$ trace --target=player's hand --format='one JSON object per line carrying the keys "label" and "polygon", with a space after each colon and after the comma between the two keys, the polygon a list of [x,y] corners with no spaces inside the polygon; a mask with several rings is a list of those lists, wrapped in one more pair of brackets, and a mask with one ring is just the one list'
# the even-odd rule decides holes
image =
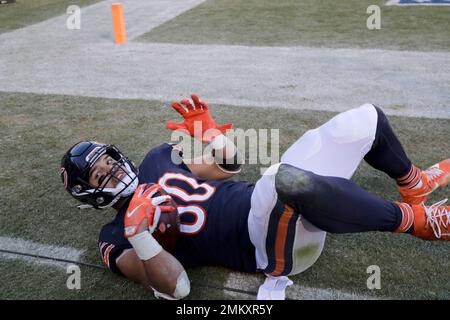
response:
{"label": "player's hand", "polygon": [[157,184],[141,184],[136,190],[125,214],[124,223],[125,237],[129,238],[140,233],[148,230],[151,234],[155,229],[159,220],[161,212],[169,212],[173,211],[173,206],[161,205],[171,199],[168,195],[153,197],[161,188],[161,186]]}
{"label": "player's hand", "polygon": [[[199,99],[197,95],[193,94],[191,96],[194,105],[187,99],[182,100],[180,103],[176,102],[172,102],[172,107],[184,118],[184,122],[180,123],[170,122],[166,122],[166,127],[172,130],[180,130],[186,132],[195,138],[204,142],[210,142],[214,137],[231,129],[234,126],[230,123],[222,125],[218,125],[210,115],[207,103]],[[195,126],[196,122],[199,127],[201,123],[201,130],[195,130]]]}

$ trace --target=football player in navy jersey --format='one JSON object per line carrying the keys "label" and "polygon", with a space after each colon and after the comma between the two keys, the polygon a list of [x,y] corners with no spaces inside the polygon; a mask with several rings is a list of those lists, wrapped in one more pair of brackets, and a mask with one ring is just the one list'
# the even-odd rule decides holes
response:
{"label": "football player in navy jersey", "polygon": [[[345,233],[380,231],[407,233],[426,240],[450,240],[450,208],[440,203],[429,206],[424,204],[431,192],[448,184],[450,180],[450,158],[422,171],[413,165],[406,155],[382,110],[370,104],[339,114],[318,128],[308,131],[283,154],[280,163],[272,165],[256,183],[226,180],[240,171],[239,156],[236,146],[224,135],[233,125],[217,125],[210,115],[208,105],[192,94],[193,105],[186,99],[171,106],[185,118],[183,123],[166,123],[170,130],[181,130],[210,145],[210,152],[202,156],[201,161],[185,161],[180,145],[163,144],[151,150],[145,157],[138,169],[116,146],[91,141],[82,141],[71,147],[63,157],[60,173],[66,190],[86,207],[101,209],[112,207],[118,211],[116,218],[102,228],[99,238],[99,247],[104,263],[113,271],[154,290],[155,295],[169,299],[181,299],[190,293],[190,282],[184,268],[206,265],[218,265],[245,272],[263,271],[271,281],[285,281],[285,276],[300,273],[313,265],[320,255],[323,248],[326,232]],[[361,189],[350,180],[362,159],[375,168],[384,172],[396,181],[402,201],[390,202],[375,196]],[[152,235],[157,225],[161,213],[172,210],[169,199],[175,200],[181,222],[180,230],[181,236],[172,252],[165,251]],[[202,131],[195,130],[195,123],[201,123]],[[270,293],[262,298],[271,298]]]}

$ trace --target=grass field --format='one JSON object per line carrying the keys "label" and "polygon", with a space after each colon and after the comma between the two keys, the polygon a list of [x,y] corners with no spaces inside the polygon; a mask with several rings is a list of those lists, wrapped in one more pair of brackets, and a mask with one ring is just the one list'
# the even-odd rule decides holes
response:
{"label": "grass field", "polygon": [[[80,211],[75,208],[76,203],[63,189],[58,172],[60,158],[69,146],[81,139],[93,139],[114,143],[137,162],[154,146],[169,140],[170,132],[164,128],[165,121],[178,118],[167,103],[138,100],[119,100],[81,97],[14,93],[0,93],[0,134],[2,138],[0,144],[2,169],[0,173],[1,216],[0,235],[21,238],[47,244],[87,249],[82,261],[101,265],[96,241],[100,227],[114,217],[114,211]],[[293,278],[298,284],[318,288],[329,288],[381,298],[410,299],[450,299],[448,247],[447,243],[432,243],[420,241],[409,236],[383,233],[368,233],[356,235],[329,235],[323,255],[311,269]],[[65,288],[66,270],[8,260],[0,261],[2,290],[0,298],[108,298],[138,299],[150,297],[143,289],[106,271],[82,267],[82,289],[78,292]],[[305,131],[322,123],[335,114],[327,112],[299,112],[275,109],[238,108],[227,106],[212,106],[213,113],[219,122],[231,121],[239,128],[280,128],[280,154]],[[422,167],[433,164],[449,154],[450,120],[442,120],[390,117],[394,127],[414,163]],[[194,284],[191,298],[212,299],[230,299],[229,293],[211,287],[223,287],[230,272],[222,268],[210,267],[188,270]],[[392,200],[398,199],[394,183],[383,174],[363,164],[353,179],[364,188]],[[379,265],[382,271],[382,289],[374,292],[366,289],[366,268],[372,264]],[[247,165],[238,178],[255,182],[259,176],[259,166]],[[435,201],[449,195],[448,191],[443,190],[432,196]]]}
{"label": "grass field", "polygon": [[[141,36],[139,41],[197,44],[227,44],[253,46],[294,46],[298,45],[333,48],[381,48],[407,50],[448,50],[450,46],[450,7],[407,7],[385,6],[383,0],[348,0],[344,1],[322,0],[284,0],[275,2],[268,0],[210,0]],[[381,30],[367,30],[366,21],[369,16],[366,11],[369,6],[375,4],[381,8]]]}
{"label": "grass field", "polygon": [[[16,68],[31,71],[23,74],[44,85],[27,87],[20,81],[14,82],[16,89],[0,90],[0,271],[0,299],[150,299],[154,298],[140,286],[107,271],[101,261],[97,241],[101,226],[115,218],[115,211],[78,210],[76,201],[65,192],[59,174],[61,157],[68,147],[85,138],[115,144],[138,164],[150,149],[170,139],[170,133],[163,124],[170,120],[180,120],[168,101],[107,99],[98,97],[108,82],[89,77],[100,74],[106,80],[128,71],[110,66],[121,66],[122,59],[138,64],[145,60],[138,55],[143,48],[156,51],[158,43],[284,47],[303,46],[330,48],[323,50],[311,49],[331,57],[331,64],[322,64],[323,68],[333,65],[335,48],[349,48],[348,60],[368,52],[362,48],[424,51],[417,54],[426,59],[434,56],[428,51],[439,51],[444,62],[450,49],[450,7],[390,7],[382,0],[279,0],[208,0],[177,16],[165,22],[153,29],[145,28],[147,17],[132,26],[132,17],[124,17],[136,34],[144,34],[135,40],[129,39],[130,47],[122,46],[110,56],[109,37],[103,29],[97,28],[99,44],[85,40],[80,32],[78,42],[64,41],[64,32],[53,46],[42,45],[43,51],[30,49],[23,57],[16,49],[27,50],[27,41],[21,38],[12,50],[5,39],[15,37],[14,33],[3,34],[65,13],[69,5],[87,6],[101,0],[17,0],[15,4],[0,5],[0,52],[19,62],[12,67],[0,68],[7,75]],[[450,264],[448,243],[422,241],[407,235],[374,232],[354,235],[328,235],[322,256],[312,268],[292,278],[296,286],[287,289],[287,296],[292,299],[349,296],[380,299],[450,299]],[[217,123],[233,122],[236,128],[280,129],[280,155],[306,131],[321,124],[334,116],[335,112],[284,109],[282,99],[270,108],[262,108],[255,103],[250,106],[209,104]],[[450,156],[450,105],[445,103],[446,92],[444,90],[438,105],[443,105],[442,119],[388,116],[413,163],[423,168]],[[237,273],[220,267],[208,266],[187,270],[193,286],[189,299],[253,299],[265,276]],[[2,253],[5,239],[21,239],[50,247],[69,247],[81,252],[81,290],[70,290],[65,286],[68,276],[64,263],[57,265],[48,260]],[[394,182],[383,173],[375,170],[363,162],[352,179],[363,188],[389,200],[400,200]],[[190,74],[199,94],[208,87],[208,80],[198,86],[197,76],[216,66],[201,64],[201,68],[181,68],[172,74],[166,86],[175,86],[174,99],[191,94],[176,76]],[[55,95],[52,86],[61,76],[100,83],[79,95]],[[258,84],[246,81],[247,64],[254,62],[237,60],[243,65],[235,66],[240,79],[223,78],[224,86],[214,86],[213,93],[227,98],[226,82],[235,80],[245,87],[237,95],[257,91]],[[163,100],[164,93],[149,85],[145,77],[133,74],[131,83],[121,83],[118,87],[139,97],[138,87],[144,87],[152,97]],[[383,69],[383,53],[372,67],[400,93],[407,85],[395,81],[405,70]],[[58,48],[68,48],[75,54],[87,54],[81,62],[100,61],[91,67],[100,73],[90,73],[85,68],[60,64],[62,59],[72,63]],[[374,4],[381,7],[382,30],[366,29],[367,7]],[[368,290],[366,284],[369,265],[378,265],[381,270],[381,290]],[[259,165],[246,165],[236,179],[256,182],[260,176]],[[163,64],[170,64],[168,50],[184,46],[162,46],[161,57],[149,52],[148,58]],[[449,188],[433,193],[430,203],[449,197]],[[325,81],[316,83],[326,86],[333,74],[318,67],[317,73]],[[436,96],[421,87],[429,77],[407,83],[422,92]],[[174,10],[181,0],[172,0],[169,5],[156,1],[162,10]],[[109,17],[109,3],[95,11],[105,20]],[[353,95],[366,89],[354,82],[349,91]],[[277,86],[289,86],[292,81],[283,74]],[[186,55],[186,64],[203,61],[200,57]],[[74,82],[65,82],[59,89],[71,92]],[[388,101],[400,110],[408,103]],[[370,77],[374,81],[373,88],[383,94],[377,79]],[[270,65],[260,76],[274,75]],[[29,58],[40,57],[32,64],[20,64]],[[352,74],[357,80],[367,75],[360,71]],[[261,97],[270,95],[273,91],[260,89]],[[54,31],[46,26],[40,28],[50,36]],[[41,34],[33,34],[33,39],[40,43]],[[449,78],[441,75],[443,84],[450,83]],[[44,70],[56,70],[46,78]],[[46,57],[47,51],[62,55]],[[428,69],[423,66],[423,73],[432,77]],[[160,12],[149,12],[149,20]],[[147,76],[161,80],[150,71]],[[303,77],[301,70],[292,77]],[[343,103],[350,108],[359,106]],[[97,58],[105,54],[105,61]],[[442,71],[449,66],[442,63]]]}

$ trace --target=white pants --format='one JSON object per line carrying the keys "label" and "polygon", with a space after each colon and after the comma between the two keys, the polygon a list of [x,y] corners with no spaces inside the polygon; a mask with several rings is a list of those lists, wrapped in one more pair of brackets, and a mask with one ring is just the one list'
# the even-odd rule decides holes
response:
{"label": "white pants", "polygon": [[[272,165],[256,183],[251,200],[251,209],[248,220],[250,238],[256,249],[256,259],[258,269],[263,270],[274,265],[274,272],[265,272],[275,276],[300,273],[312,266],[321,254],[327,234],[310,223],[300,215],[296,220],[289,220],[293,213],[285,210],[279,219],[274,219],[273,214],[280,205],[275,187],[275,175],[281,162],[321,175],[340,177],[350,179],[364,157],[370,150],[375,138],[378,115],[373,105],[366,104],[360,107],[339,114],[318,128],[308,131],[284,153],[279,164]],[[277,226],[270,225],[277,222]]]}

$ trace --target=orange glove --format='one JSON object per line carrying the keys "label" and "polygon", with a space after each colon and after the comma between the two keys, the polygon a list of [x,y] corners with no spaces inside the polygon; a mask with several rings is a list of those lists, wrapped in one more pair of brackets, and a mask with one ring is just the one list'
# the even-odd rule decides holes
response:
{"label": "orange glove", "polygon": [[[178,130],[187,131],[192,136],[204,142],[210,142],[217,134],[218,131],[225,133],[234,126],[230,123],[218,126],[209,113],[209,108],[206,102],[200,100],[197,95],[192,94],[191,97],[194,103],[194,107],[187,98],[179,102],[173,102],[172,106],[178,113],[182,115],[185,121],[183,123],[167,122],[166,127],[171,130]],[[201,122],[201,131],[197,129],[198,133],[194,129],[195,122],[199,127]],[[216,130],[210,130],[209,133],[204,133],[210,129],[216,129]],[[180,105],[185,105],[186,109]],[[217,133],[213,134],[214,131]]]}
{"label": "orange glove", "polygon": [[[147,230],[151,233],[155,230],[159,220],[161,212],[169,212],[173,211],[173,206],[159,205],[166,202],[171,198],[168,195],[153,197],[161,188],[161,186],[157,184],[141,184],[136,190],[126,212],[124,220],[125,237],[128,238]],[[142,223],[146,218],[146,224]]]}

